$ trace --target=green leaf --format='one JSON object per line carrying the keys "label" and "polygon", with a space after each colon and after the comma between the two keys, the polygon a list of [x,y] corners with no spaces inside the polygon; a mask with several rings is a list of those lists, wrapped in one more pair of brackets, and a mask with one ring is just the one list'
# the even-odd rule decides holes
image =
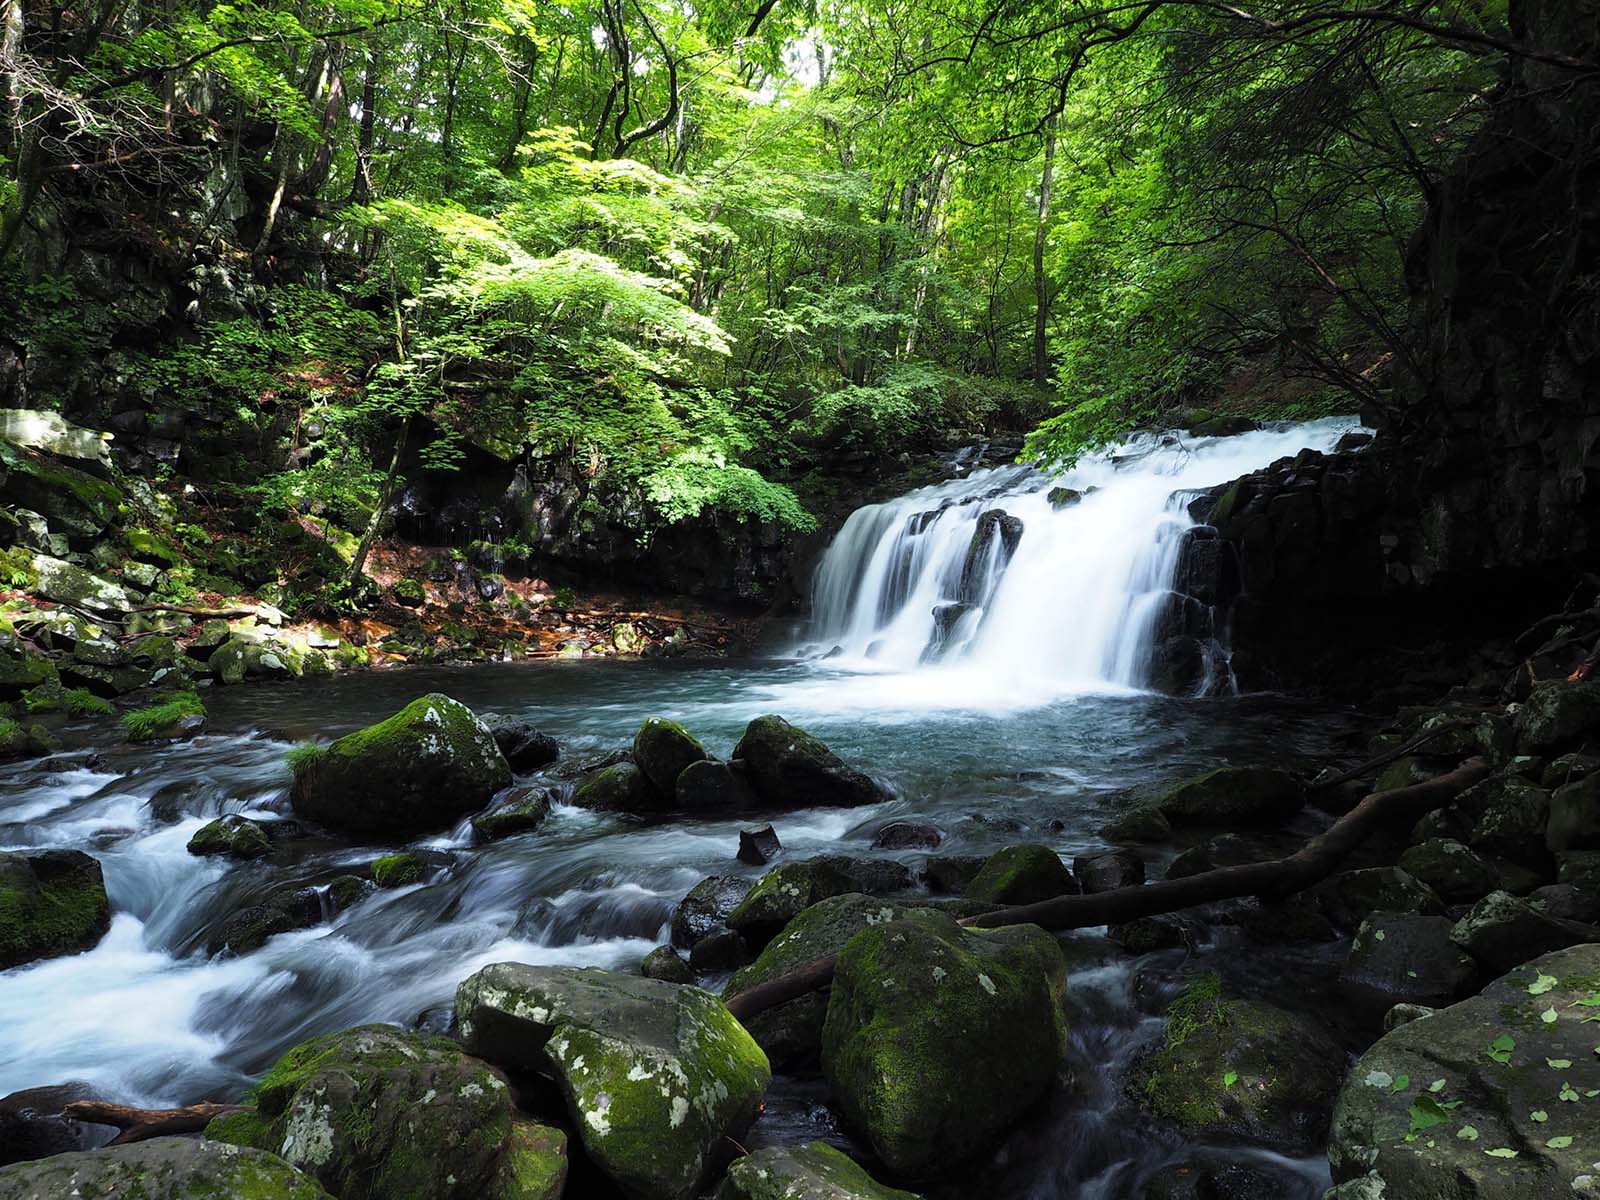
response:
{"label": "green leaf", "polygon": [[1549,1138],[1545,1144],[1547,1148],[1554,1149],[1565,1149],[1571,1146],[1574,1137],[1567,1135],[1563,1135]]}
{"label": "green leaf", "polygon": [[1485,1154],[1491,1157],[1503,1159],[1513,1159],[1518,1157],[1518,1150],[1502,1147],[1493,1149],[1486,1150]]}
{"label": "green leaf", "polygon": [[1498,1063],[1505,1064],[1509,1062],[1512,1052],[1515,1048],[1515,1040],[1508,1035],[1502,1035],[1491,1043],[1486,1052],[1489,1058]]}
{"label": "green leaf", "polygon": [[1551,1059],[1547,1058],[1546,1062],[1549,1067],[1553,1069],[1562,1070],[1570,1068],[1572,1065],[1571,1061],[1566,1059]]}
{"label": "green leaf", "polygon": [[1423,1093],[1416,1098],[1409,1111],[1410,1121],[1410,1132],[1414,1134],[1442,1124],[1448,1120],[1448,1114],[1430,1095]]}
{"label": "green leaf", "polygon": [[1543,1110],[1535,1110],[1530,1115],[1531,1120],[1537,1123],[1545,1123],[1548,1119],[1548,1113]]}
{"label": "green leaf", "polygon": [[1556,987],[1559,981],[1556,977],[1545,974],[1541,972],[1533,983],[1528,986],[1527,990],[1528,994],[1535,996],[1544,994]]}
{"label": "green leaf", "polygon": [[1392,1085],[1392,1091],[1397,1093],[1407,1090],[1410,1083],[1409,1076],[1402,1074],[1394,1078]]}
{"label": "green leaf", "polygon": [[1224,1074],[1222,1081],[1225,1088],[1231,1088],[1238,1082],[1238,1074],[1230,1070]]}
{"label": "green leaf", "polygon": [[1442,1092],[1447,1087],[1445,1078],[1440,1078],[1433,1081],[1428,1086],[1428,1092],[1436,1094]]}
{"label": "green leaf", "polygon": [[1476,1128],[1470,1125],[1463,1125],[1456,1133],[1456,1137],[1461,1140],[1471,1142],[1476,1142],[1479,1138],[1479,1134]]}
{"label": "green leaf", "polygon": [[1558,1014],[1554,1008],[1550,1007],[1543,1011],[1540,1015],[1541,1020],[1547,1024],[1552,1024],[1556,1022],[1558,1018]]}

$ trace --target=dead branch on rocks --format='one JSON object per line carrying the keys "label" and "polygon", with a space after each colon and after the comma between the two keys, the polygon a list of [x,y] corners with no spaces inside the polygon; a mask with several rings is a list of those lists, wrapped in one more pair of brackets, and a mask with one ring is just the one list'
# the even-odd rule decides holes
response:
{"label": "dead branch on rocks", "polygon": [[236,1104],[202,1103],[174,1109],[142,1109],[92,1100],[68,1103],[62,1110],[63,1117],[87,1123],[109,1125],[123,1130],[109,1145],[125,1145],[156,1137],[200,1132],[213,1118],[246,1110],[248,1106]]}

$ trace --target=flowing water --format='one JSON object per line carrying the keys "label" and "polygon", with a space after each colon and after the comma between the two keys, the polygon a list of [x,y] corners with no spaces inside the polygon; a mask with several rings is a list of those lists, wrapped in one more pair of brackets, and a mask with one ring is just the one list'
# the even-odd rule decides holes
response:
{"label": "flowing water", "polygon": [[[368,724],[429,689],[449,692],[478,711],[527,718],[562,741],[566,764],[625,745],[645,715],[672,715],[725,756],[751,716],[779,711],[888,782],[898,798],[868,809],[791,812],[773,821],[790,857],[825,852],[888,856],[918,867],[927,853],[870,851],[872,832],[891,819],[914,816],[945,831],[941,854],[980,854],[1022,840],[1043,841],[1067,856],[1101,844],[1095,832],[1129,798],[1220,762],[1293,764],[1351,751],[1361,721],[1275,696],[1183,701],[1138,691],[1137,654],[1110,645],[1139,639],[1139,593],[1164,586],[1160,533],[1188,519],[1166,499],[1175,490],[1217,481],[1333,435],[1331,425],[1185,447],[1141,444],[1056,482],[1009,467],[852,516],[820,570],[815,645],[846,647],[835,659],[702,664],[604,661],[419,669],[208,692],[210,730],[186,745],[95,747],[106,731],[86,721],[65,730],[66,750],[49,760],[0,767],[0,848],[86,848],[102,862],[115,914],[109,935],[91,952],[0,973],[0,1093],[79,1079],[115,1101],[151,1105],[234,1098],[286,1048],[309,1036],[372,1020],[445,1028],[455,984],[484,963],[507,960],[630,968],[662,939],[675,902],[707,873],[758,875],[733,859],[740,820],[630,820],[561,806],[538,833],[474,848],[468,824],[416,844],[444,852],[442,868],[422,885],[375,894],[320,927],[280,935],[241,958],[214,954],[207,948],[227,916],[287,887],[320,886],[393,847],[313,837],[284,842],[264,862],[234,863],[191,857],[184,847],[196,828],[223,812],[288,815],[286,749]],[[1128,1065],[1160,1030],[1159,1014],[1187,971],[1207,969],[1303,1008],[1326,990],[1333,949],[1242,953],[1231,934],[1204,933],[1192,948],[1129,961],[1094,931],[1070,936],[1071,1081],[1010,1138],[980,1175],[941,1194],[1059,1200],[1143,1195],[1144,1181],[1164,1164],[1199,1157],[1268,1165],[1290,1198],[1319,1196],[1325,1165],[1281,1160],[1251,1147],[1191,1147],[1150,1128],[1124,1094]],[[903,518],[954,501],[935,525],[966,523],[972,494],[1024,517],[1025,531],[1007,570],[993,576],[981,626],[961,650],[922,664],[928,628],[915,609],[937,589],[957,551],[942,543],[911,563],[899,605],[884,604],[887,569],[871,577]],[[779,1080],[753,1142],[837,1137],[819,1082]],[[1054,513],[1043,492],[1059,484],[1102,487],[1074,508]]]}

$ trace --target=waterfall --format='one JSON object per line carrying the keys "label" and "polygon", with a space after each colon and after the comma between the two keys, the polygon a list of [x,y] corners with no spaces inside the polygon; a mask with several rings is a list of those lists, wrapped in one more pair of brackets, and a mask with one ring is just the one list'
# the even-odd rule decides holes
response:
{"label": "waterfall", "polygon": [[[1176,587],[1187,543],[1210,532],[1196,527],[1187,506],[1195,494],[1309,448],[1325,451],[1359,424],[1351,417],[1270,428],[1228,437],[1201,437],[1182,432],[1139,434],[1054,475],[1020,464],[989,469],[854,511],[826,550],[814,576],[811,628],[798,653],[846,670],[912,674],[930,690],[959,677],[961,687],[1052,695],[1152,687],[1193,692],[1220,690],[1227,668],[1218,648],[1209,597],[1186,596]],[[1164,653],[1176,644],[1196,659],[1177,670],[1157,658],[1158,642]]]}

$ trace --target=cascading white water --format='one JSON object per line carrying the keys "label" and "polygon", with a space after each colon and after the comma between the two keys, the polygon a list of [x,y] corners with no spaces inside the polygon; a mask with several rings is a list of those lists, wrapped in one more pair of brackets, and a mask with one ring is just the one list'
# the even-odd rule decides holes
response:
{"label": "cascading white water", "polygon": [[[830,667],[915,676],[907,700],[982,703],[997,697],[1028,702],[1075,692],[1141,688],[1149,681],[1154,625],[1174,583],[1185,532],[1194,525],[1186,509],[1192,494],[1249,473],[1306,448],[1326,450],[1359,425],[1353,418],[1337,418],[1216,438],[1177,433],[1139,435],[1054,476],[1024,465],[990,469],[854,511],[829,547],[815,572],[812,627],[801,654],[828,658]],[[1050,496],[1060,487],[1082,494],[1075,499]]]}

